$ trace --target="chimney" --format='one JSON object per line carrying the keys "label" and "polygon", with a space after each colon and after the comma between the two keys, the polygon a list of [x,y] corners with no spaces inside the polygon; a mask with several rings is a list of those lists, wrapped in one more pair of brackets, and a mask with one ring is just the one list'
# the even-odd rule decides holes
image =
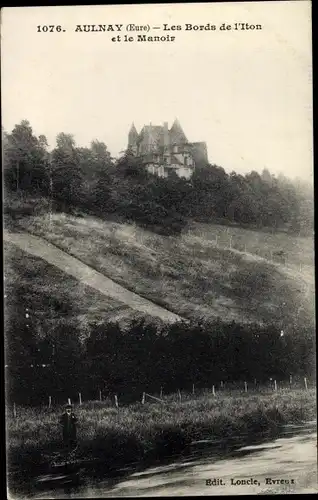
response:
{"label": "chimney", "polygon": [[167,148],[169,145],[169,135],[168,126],[168,122],[164,122],[163,129],[163,142],[164,148]]}

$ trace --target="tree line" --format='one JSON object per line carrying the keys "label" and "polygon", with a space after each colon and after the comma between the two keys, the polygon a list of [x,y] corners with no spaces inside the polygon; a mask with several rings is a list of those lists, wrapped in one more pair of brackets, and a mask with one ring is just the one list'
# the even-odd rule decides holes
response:
{"label": "tree line", "polygon": [[19,404],[46,404],[50,395],[55,402],[62,403],[69,397],[76,402],[80,391],[84,400],[98,399],[100,390],[105,398],[117,394],[122,401],[138,401],[142,392],[158,393],[161,386],[166,393],[182,390],[190,391],[193,383],[198,388],[219,386],[221,381],[226,382],[246,381],[250,384],[256,379],[258,384],[267,384],[270,377],[279,381],[288,381],[291,373],[293,377],[314,376],[315,330],[311,321],[300,321],[296,324],[287,321],[283,331],[274,324],[241,324],[237,322],[227,323],[218,318],[213,321],[182,322],[166,325],[141,320],[135,321],[125,327],[101,319],[101,323],[91,323],[83,336],[79,325],[66,320],[71,314],[72,306],[61,299],[50,305],[59,311],[60,319],[49,327],[38,331],[33,322],[32,304],[20,299],[26,295],[22,285],[17,287],[6,318],[5,336],[6,392],[8,399]]}
{"label": "tree line", "polygon": [[184,180],[173,173],[167,178],[160,178],[149,173],[128,149],[120,159],[114,159],[103,142],[95,140],[87,147],[79,147],[71,134],[61,133],[57,135],[55,148],[50,152],[45,135],[36,136],[29,122],[24,120],[9,133],[2,130],[5,190],[9,193],[17,193],[27,196],[42,196],[52,200],[54,210],[71,211],[78,210],[104,217],[117,217],[135,222],[140,225],[161,233],[178,234],[190,218],[207,222],[217,222],[227,224],[235,224],[256,228],[269,228],[273,230],[286,230],[292,233],[305,235],[312,232],[313,222],[313,198],[311,186],[299,181],[292,181],[281,175],[275,176],[265,169],[261,174],[254,171],[243,176],[234,172],[227,174],[221,166],[208,164],[199,164],[190,180]]}

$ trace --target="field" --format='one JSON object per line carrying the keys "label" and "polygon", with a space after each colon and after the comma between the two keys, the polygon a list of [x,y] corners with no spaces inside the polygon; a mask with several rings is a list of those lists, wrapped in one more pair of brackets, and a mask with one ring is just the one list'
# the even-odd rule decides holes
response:
{"label": "field", "polygon": [[[178,237],[159,236],[131,224],[121,224],[88,216],[80,217],[54,213],[50,215],[41,215],[23,218],[19,221],[20,226],[34,234],[42,237],[89,265],[128,289],[185,318],[202,319],[212,319],[218,316],[227,321],[254,322],[280,321],[282,317],[313,315],[314,307],[313,284],[308,282],[301,273],[294,271],[290,272],[282,266],[248,254],[214,245],[209,237],[202,234],[202,226],[198,235],[192,230]],[[277,236],[264,234],[270,246]],[[251,232],[250,243],[255,232],[242,229],[242,237]],[[295,258],[304,253],[299,246],[294,251]],[[310,239],[303,242],[310,250]],[[291,236],[283,235],[286,241],[291,242]],[[225,234],[227,228],[219,225]],[[282,245],[276,243],[277,248]]]}
{"label": "field", "polygon": [[[188,452],[193,441],[208,439],[217,446],[221,441],[223,448],[230,446],[232,441],[239,438],[245,442],[255,439],[263,439],[277,434],[283,424],[300,424],[316,417],[315,389],[281,389],[275,392],[267,387],[246,393],[237,390],[218,392],[214,397],[210,391],[204,391],[197,395],[183,394],[181,403],[177,394],[172,394],[164,398],[164,404],[155,402],[137,403],[127,406],[119,406],[118,410],[111,401],[84,403],[75,407],[75,412],[78,418],[78,459],[99,459],[102,463],[102,472],[106,473],[110,465],[114,467],[133,462],[143,462],[147,463]],[[13,418],[11,412],[7,414],[7,430],[9,471],[36,473],[52,458],[53,453],[61,449],[61,439],[58,421],[63,408],[35,408],[17,407],[17,417]]]}

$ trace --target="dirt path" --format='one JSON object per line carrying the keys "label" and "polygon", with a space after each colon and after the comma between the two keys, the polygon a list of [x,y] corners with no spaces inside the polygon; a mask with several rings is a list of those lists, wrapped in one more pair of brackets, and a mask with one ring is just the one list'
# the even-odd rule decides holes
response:
{"label": "dirt path", "polygon": [[174,322],[182,320],[181,317],[126,289],[101,273],[94,270],[89,266],[56,247],[52,244],[40,238],[25,232],[13,233],[4,230],[3,234],[4,240],[15,245],[24,251],[36,257],[38,257],[57,267],[66,273],[74,277],[83,283],[97,290],[103,294],[119,301],[133,309],[144,313],[148,315],[157,317],[166,322]]}

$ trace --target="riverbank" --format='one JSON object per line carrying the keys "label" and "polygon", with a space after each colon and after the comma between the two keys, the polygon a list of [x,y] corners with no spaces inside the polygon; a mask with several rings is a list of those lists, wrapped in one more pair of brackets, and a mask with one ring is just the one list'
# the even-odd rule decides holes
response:
{"label": "riverbank", "polygon": [[[132,470],[124,476],[117,476],[113,482],[107,478],[82,480],[78,486],[72,489],[72,499],[83,498],[148,497],[195,497],[273,494],[317,493],[317,444],[316,426],[313,422],[306,424],[284,426],[280,432],[278,438],[264,439],[250,445],[238,442],[235,448],[222,452],[215,448],[214,441],[207,443],[204,449],[199,451],[194,443],[192,455],[179,459],[172,459],[167,463],[163,463],[137,470]],[[41,492],[41,499],[65,498],[64,487],[46,483]]]}
{"label": "riverbank", "polygon": [[[140,403],[116,408],[109,402],[88,402],[74,408],[78,419],[78,448],[76,454],[76,460],[93,461],[100,465],[98,474],[106,474],[110,470],[131,463],[153,463],[175,455],[188,453],[192,441],[212,438],[220,441],[226,449],[233,436],[248,436],[249,440],[256,436],[276,436],[283,425],[302,423],[316,418],[316,389],[305,390],[301,389],[291,390],[285,388],[273,393],[266,389],[245,394],[239,391],[219,393],[214,397],[210,391],[195,396],[187,394],[180,403],[176,394],[168,396],[163,403]],[[14,477],[30,477],[47,468],[54,455],[61,450],[60,430],[58,422],[62,408],[33,408],[17,407],[17,418],[7,417],[7,449],[8,473],[15,473],[10,480],[13,488],[15,481]]]}

